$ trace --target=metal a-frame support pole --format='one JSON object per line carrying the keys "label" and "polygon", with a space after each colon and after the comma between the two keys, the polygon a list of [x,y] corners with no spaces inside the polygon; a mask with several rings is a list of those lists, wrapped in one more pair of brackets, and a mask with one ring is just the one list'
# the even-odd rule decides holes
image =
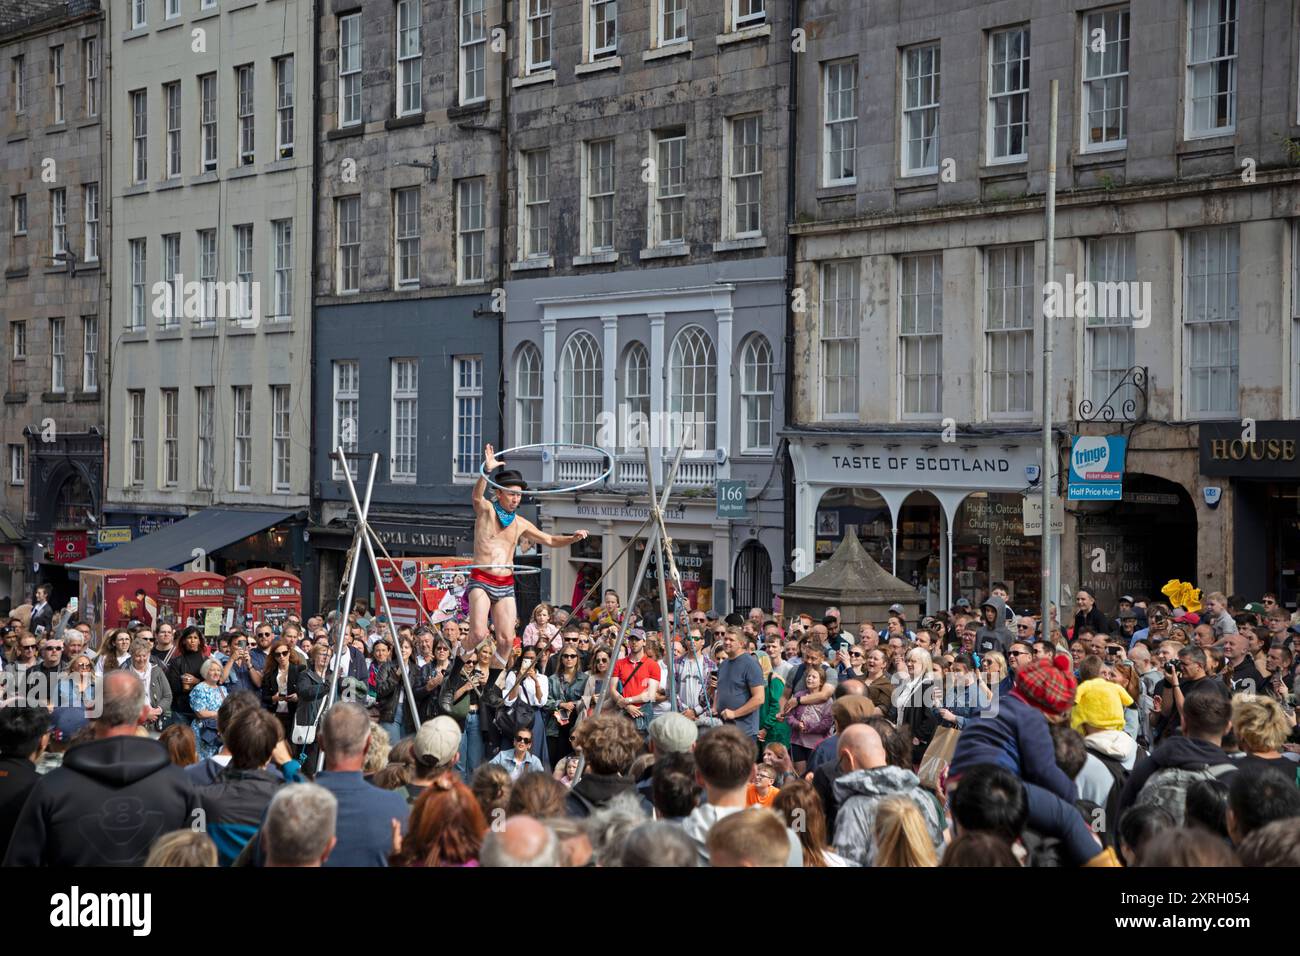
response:
{"label": "metal a-frame support pole", "polygon": [[[356,578],[359,566],[356,560],[358,550],[365,533],[365,515],[370,505],[375,477],[377,471],[379,455],[375,452],[371,458],[369,475],[367,481],[364,506],[358,509],[358,521],[351,550],[351,557],[343,607],[339,617],[339,630],[332,665],[328,672],[329,688],[326,706],[317,713],[315,722],[318,735],[321,718],[337,700],[338,681],[337,676],[346,650],[347,623],[353,600]],[[341,448],[336,450],[335,455],[351,490],[354,508],[357,500],[346,458]],[[324,752],[321,748],[318,758],[317,773],[324,767]]]}
{"label": "metal a-frame support pole", "polygon": [[[369,493],[364,511],[359,505],[355,487],[345,466],[343,470],[352,504],[358,516],[356,529],[360,535],[381,600],[386,618],[386,622],[392,642],[392,650],[401,674],[407,709],[417,729],[420,724],[419,716],[406,664],[402,661],[400,646],[386,588],[382,586],[382,579],[371,539],[374,532],[368,523]],[[400,569],[393,568],[393,573],[400,574]],[[377,453],[373,457],[377,461]]]}

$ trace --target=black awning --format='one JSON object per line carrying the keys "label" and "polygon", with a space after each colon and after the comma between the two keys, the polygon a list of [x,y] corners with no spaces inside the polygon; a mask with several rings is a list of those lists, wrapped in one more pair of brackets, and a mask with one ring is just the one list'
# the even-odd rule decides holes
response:
{"label": "black awning", "polygon": [[145,568],[178,569],[194,560],[194,549],[199,548],[209,554],[297,515],[298,511],[209,508],[112,549],[97,554],[66,566],[72,570]]}

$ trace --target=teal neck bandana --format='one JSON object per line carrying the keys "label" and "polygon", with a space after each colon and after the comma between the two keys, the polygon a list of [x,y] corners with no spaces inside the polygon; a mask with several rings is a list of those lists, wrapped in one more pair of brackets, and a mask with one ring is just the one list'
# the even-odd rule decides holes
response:
{"label": "teal neck bandana", "polygon": [[515,513],[508,511],[501,506],[499,502],[493,501],[493,505],[498,519],[503,527],[508,527],[516,517]]}

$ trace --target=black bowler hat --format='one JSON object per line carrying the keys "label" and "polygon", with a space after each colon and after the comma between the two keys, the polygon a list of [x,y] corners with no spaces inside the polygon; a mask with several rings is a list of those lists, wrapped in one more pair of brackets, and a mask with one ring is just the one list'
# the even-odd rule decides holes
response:
{"label": "black bowler hat", "polygon": [[499,486],[516,488],[521,491],[529,490],[527,484],[519,472],[511,469],[506,469],[499,472],[493,480]]}

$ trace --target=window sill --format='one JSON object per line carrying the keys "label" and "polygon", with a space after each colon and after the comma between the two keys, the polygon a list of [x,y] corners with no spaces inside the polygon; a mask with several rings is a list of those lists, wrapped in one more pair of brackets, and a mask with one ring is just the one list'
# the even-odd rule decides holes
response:
{"label": "window sill", "polygon": [[92,116],[79,121],[75,124],[75,128],[80,129],[88,128],[88,127],[100,125],[101,121],[100,117],[96,116]]}
{"label": "window sill", "polygon": [[758,236],[744,238],[725,240],[713,243],[712,252],[719,253],[753,249],[765,249],[767,245],[766,237]]}
{"label": "window sill", "polygon": [[356,123],[344,127],[340,127],[326,132],[326,140],[330,141],[354,137],[361,137],[364,133],[364,123]]}
{"label": "window sill", "polygon": [[[258,322],[251,320],[231,319],[226,321],[226,335],[233,336],[256,335]],[[247,322],[251,324],[244,324]]]}
{"label": "window sill", "polygon": [[18,133],[11,134],[6,137],[6,143],[15,143],[24,141],[28,138],[28,134],[25,132],[20,132]]}
{"label": "window sill", "polygon": [[265,322],[263,327],[266,334],[276,334],[289,333],[293,332],[293,323],[291,319],[280,319],[268,318]]}
{"label": "window sill", "polygon": [[150,28],[146,25],[128,30],[122,37],[123,42],[129,41],[143,37],[148,36],[151,32]]}
{"label": "window sill", "polygon": [[575,75],[579,76],[620,69],[622,65],[622,57],[616,55],[588,62],[577,64],[574,69]]}
{"label": "window sill", "polygon": [[155,184],[153,188],[156,191],[164,191],[181,188],[184,184],[183,180],[178,177],[173,179],[165,180]]}
{"label": "window sill", "polygon": [[258,4],[258,0],[246,0],[246,2],[238,2],[227,7],[227,12],[233,12],[257,6]]}
{"label": "window sill", "polygon": [[243,178],[257,175],[257,170],[254,164],[239,166],[227,170],[226,179],[232,179]]}
{"label": "window sill", "polygon": [[10,280],[26,278],[29,274],[29,269],[26,267],[18,267],[20,268],[9,269],[5,271],[4,276],[5,280]]}
{"label": "window sill", "polygon": [[157,32],[160,34],[183,26],[183,20],[179,17],[173,17],[157,28]]}
{"label": "window sill", "polygon": [[179,326],[168,326],[166,328],[161,327],[156,330],[153,337],[155,341],[179,340],[182,336],[182,331]]}
{"label": "window sill", "polygon": [[65,403],[67,400],[67,393],[63,391],[57,392],[47,392],[41,392],[41,401],[45,403]]}
{"label": "window sill", "polygon": [[119,342],[130,343],[142,343],[148,341],[148,335],[146,329],[142,328],[128,328],[122,332],[119,338]]}
{"label": "window sill", "polygon": [[511,263],[510,268],[512,272],[535,271],[550,269],[554,267],[554,261],[552,256],[539,257]]}
{"label": "window sill", "polygon": [[1236,128],[1225,130],[1218,130],[1199,135],[1191,134],[1185,134],[1175,148],[1177,153],[1190,152],[1204,152],[1236,146]]}
{"label": "window sill", "polygon": [[857,185],[854,181],[846,183],[838,183],[817,188],[814,195],[817,201],[837,200],[854,196],[857,190]]}
{"label": "window sill", "polygon": [[100,401],[100,396],[97,390],[89,392],[83,391],[78,391],[72,394],[71,402],[76,403],[94,403]]}
{"label": "window sill", "polygon": [[595,265],[613,264],[618,262],[619,256],[618,251],[610,251],[608,252],[600,252],[576,256],[571,260],[574,267]]}
{"label": "window sill", "polygon": [[28,396],[27,392],[6,392],[4,395],[4,404],[24,404],[28,401]]}
{"label": "window sill", "polygon": [[453,105],[447,109],[447,119],[453,120],[481,114],[486,114],[490,111],[491,105],[490,100],[485,99],[462,105]]}
{"label": "window sill", "polygon": [[137,195],[148,194],[151,190],[149,183],[137,183],[139,184],[128,185],[123,191],[123,196],[128,197]]}
{"label": "window sill", "polygon": [[217,329],[215,323],[210,324],[196,325],[190,326],[190,338],[216,337]]}
{"label": "window sill", "polygon": [[213,18],[220,15],[220,11],[215,5],[214,7],[202,9],[197,13],[191,17],[191,22],[197,22]]}
{"label": "window sill", "polygon": [[210,183],[215,183],[219,181],[219,176],[216,170],[202,173],[190,178],[188,185],[192,186]]}
{"label": "window sill", "polygon": [[1020,175],[1028,172],[1028,157],[1017,157],[1004,160],[994,160],[988,161],[980,167],[979,174],[981,178],[995,177],[1001,175]]}
{"label": "window sill", "polygon": [[1074,152],[1071,158],[1072,165],[1076,168],[1085,168],[1095,166],[1123,164],[1126,160],[1126,147],[1120,147],[1103,150],[1098,149]]}
{"label": "window sill", "polygon": [[759,25],[742,27],[729,33],[717,35],[715,41],[719,47],[755,39],[769,37],[773,31],[770,22]]}
{"label": "window sill", "polygon": [[676,243],[674,244],[657,246],[641,250],[639,256],[641,260],[683,257],[689,256],[692,248],[686,243]]}
{"label": "window sill", "polygon": [[895,190],[906,190],[920,188],[932,188],[938,185],[939,180],[938,171],[915,172],[897,176],[895,183]]}
{"label": "window sill", "polygon": [[292,157],[274,161],[268,164],[263,168],[263,172],[268,174],[295,170],[298,165]]}
{"label": "window sill", "polygon": [[62,133],[68,131],[68,123],[65,121],[61,123],[50,124],[46,127],[43,132],[46,136]]}
{"label": "window sill", "polygon": [[547,83],[555,83],[557,76],[555,69],[548,69],[536,73],[520,77],[516,77],[512,82],[512,88],[518,89],[518,88]]}
{"label": "window sill", "polygon": [[392,130],[423,125],[425,121],[425,116],[424,112],[419,112],[397,117],[388,118],[384,122],[384,128],[387,130]]}
{"label": "window sill", "polygon": [[646,51],[642,55],[642,63],[683,55],[690,55],[693,51],[693,41],[688,40]]}

